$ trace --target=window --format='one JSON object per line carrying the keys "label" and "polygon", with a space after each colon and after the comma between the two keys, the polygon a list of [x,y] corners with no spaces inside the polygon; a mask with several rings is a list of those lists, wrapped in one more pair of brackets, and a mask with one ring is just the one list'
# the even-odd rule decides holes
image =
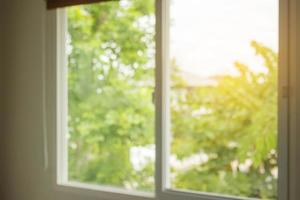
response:
{"label": "window", "polygon": [[271,199],[285,200],[286,188],[285,181],[286,143],[287,107],[279,88],[283,88],[287,80],[281,75],[286,73],[287,69],[282,67],[284,60],[278,61],[279,41],[284,39],[279,33],[279,19],[285,18],[282,11],[279,18],[280,4],[284,4],[286,0],[249,0],[240,2],[224,0],[201,1],[197,0],[184,1],[180,0],[123,0],[70,7],[58,11],[59,49],[60,61],[58,90],[59,98],[58,108],[60,129],[57,140],[57,173],[58,185],[89,190],[94,190],[111,194],[129,195],[137,199],[180,200]]}
{"label": "window", "polygon": [[154,107],[152,96],[154,90],[155,42],[154,38],[155,20],[154,8],[155,4],[153,0],[149,0],[145,3],[141,1],[131,1],[112,2],[70,7],[63,10],[66,23],[62,26],[65,30],[65,49],[67,62],[62,81],[66,88],[62,93],[68,94],[64,98],[64,105],[67,109],[62,117],[66,120],[64,132],[62,136],[64,157],[62,161],[62,170],[61,182],[78,185],[114,187],[123,190],[143,192],[154,192],[154,163],[155,159],[154,130]]}
{"label": "window", "polygon": [[172,0],[170,6],[170,33],[169,45],[171,62],[168,66],[170,79],[168,86],[170,91],[168,97],[170,113],[169,121],[170,149],[168,160],[169,169],[168,188],[178,190],[189,190],[263,199],[276,199],[278,170],[277,159],[277,145],[278,127],[277,123],[278,45],[278,0],[256,1],[243,1],[211,0],[204,3],[197,0],[190,0],[188,4],[180,0]]}

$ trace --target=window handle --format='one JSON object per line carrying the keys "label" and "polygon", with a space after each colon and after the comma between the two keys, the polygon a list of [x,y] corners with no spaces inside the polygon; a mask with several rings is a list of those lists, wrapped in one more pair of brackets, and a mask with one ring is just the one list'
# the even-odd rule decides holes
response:
{"label": "window handle", "polygon": [[155,92],[153,90],[152,95],[152,103],[155,104]]}

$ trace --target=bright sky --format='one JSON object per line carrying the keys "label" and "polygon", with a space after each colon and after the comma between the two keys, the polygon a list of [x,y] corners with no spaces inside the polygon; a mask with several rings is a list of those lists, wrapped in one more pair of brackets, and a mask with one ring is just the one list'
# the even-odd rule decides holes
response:
{"label": "bright sky", "polygon": [[171,29],[171,57],[175,57],[182,70],[203,76],[210,76],[222,73],[233,73],[233,63],[237,60],[250,65],[254,69],[261,70],[262,61],[256,57],[254,51],[250,45],[251,40],[255,40],[268,46],[277,51],[278,47],[278,0],[178,0],[172,0],[171,13],[172,24]]}

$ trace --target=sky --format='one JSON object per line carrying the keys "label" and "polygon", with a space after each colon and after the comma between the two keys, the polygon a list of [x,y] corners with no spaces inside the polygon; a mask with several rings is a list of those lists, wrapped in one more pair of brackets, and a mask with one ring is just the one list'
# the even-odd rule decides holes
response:
{"label": "sky", "polygon": [[277,53],[278,49],[278,23],[279,19],[278,8],[278,0],[183,0],[171,0],[171,8],[170,53],[171,58],[176,58],[177,63],[183,71],[192,73],[201,77],[208,77],[220,74],[227,73],[234,74],[235,71],[233,65],[234,61],[239,61],[249,65],[253,70],[262,71],[262,60],[255,56],[255,52],[250,45],[252,39],[274,49]]}

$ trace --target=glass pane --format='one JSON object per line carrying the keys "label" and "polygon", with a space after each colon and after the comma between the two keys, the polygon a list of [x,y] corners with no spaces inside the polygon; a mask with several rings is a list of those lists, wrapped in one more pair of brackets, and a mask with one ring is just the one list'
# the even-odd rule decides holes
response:
{"label": "glass pane", "polygon": [[276,199],[278,171],[277,162],[277,84],[278,63],[277,61],[278,43],[278,0],[246,0],[242,1],[230,0],[209,0],[205,1],[193,0],[171,0],[170,11],[170,62],[171,84],[170,88],[171,130],[171,151],[169,157],[169,184],[171,189],[224,194],[233,196],[248,197],[263,199]]}
{"label": "glass pane", "polygon": [[154,31],[155,27],[154,0],[122,0],[106,3],[101,3],[67,8],[68,28],[67,46],[68,62],[68,181],[116,187],[129,190],[154,191],[154,158],[155,154],[154,137],[154,106],[152,102],[152,93],[154,89]]}

